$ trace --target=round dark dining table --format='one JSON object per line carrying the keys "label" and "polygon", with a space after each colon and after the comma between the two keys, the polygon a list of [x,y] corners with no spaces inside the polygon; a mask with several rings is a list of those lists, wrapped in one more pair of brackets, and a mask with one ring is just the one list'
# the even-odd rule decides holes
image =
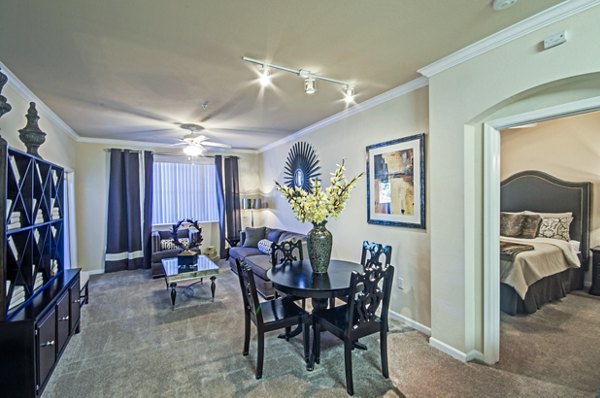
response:
{"label": "round dark dining table", "polygon": [[363,266],[359,263],[348,261],[331,259],[327,273],[321,274],[314,274],[309,260],[298,261],[294,261],[288,264],[280,264],[275,266],[267,272],[267,276],[272,282],[276,289],[284,293],[299,297],[308,298],[312,298],[313,309],[316,310],[327,308],[328,299],[347,295],[349,294],[351,273],[355,271],[359,273],[363,273]]}

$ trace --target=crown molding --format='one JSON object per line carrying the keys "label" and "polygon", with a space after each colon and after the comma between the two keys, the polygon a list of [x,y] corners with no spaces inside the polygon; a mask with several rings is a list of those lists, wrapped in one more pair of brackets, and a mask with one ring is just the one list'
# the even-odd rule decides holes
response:
{"label": "crown molding", "polygon": [[72,139],[77,141],[80,137],[74,130],[55,113],[40,99],[8,68],[0,61],[0,67],[2,70],[9,78],[7,84],[25,99],[29,102],[35,102],[38,113],[43,115],[60,128],[58,130],[64,133]]}
{"label": "crown molding", "polygon": [[419,73],[429,78],[437,74],[485,53],[505,44],[549,25],[567,18],[596,6],[600,5],[600,0],[567,0],[495,33],[479,41],[461,49],[422,68],[418,69]]}
{"label": "crown molding", "polygon": [[319,121],[283,138],[260,148],[257,152],[261,153],[283,144],[296,140],[305,135],[329,125],[354,115],[416,90],[428,86],[428,79],[423,76],[396,87],[335,114]]}
{"label": "crown molding", "polygon": [[[161,142],[137,141],[113,139],[90,137],[80,137],[76,142],[92,144],[109,145],[114,145],[122,147],[132,147],[137,149],[142,148],[173,148],[172,144]],[[216,154],[223,153],[246,154],[259,154],[258,150],[239,148],[225,148],[221,151],[213,151],[207,147],[207,152]]]}

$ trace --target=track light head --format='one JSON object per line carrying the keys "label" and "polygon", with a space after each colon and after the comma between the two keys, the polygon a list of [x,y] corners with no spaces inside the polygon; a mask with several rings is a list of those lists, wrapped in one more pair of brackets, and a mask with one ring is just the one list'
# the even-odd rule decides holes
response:
{"label": "track light head", "polygon": [[260,77],[259,80],[260,84],[264,87],[268,86],[271,82],[270,73],[270,69],[266,65],[262,65],[259,69],[260,73]]}
{"label": "track light head", "polygon": [[305,93],[310,95],[313,94],[317,91],[316,88],[316,80],[312,77],[310,76],[305,79],[304,84]]}
{"label": "track light head", "polygon": [[354,88],[353,86],[347,85],[344,90],[344,101],[348,104],[352,104],[350,103],[354,102]]}

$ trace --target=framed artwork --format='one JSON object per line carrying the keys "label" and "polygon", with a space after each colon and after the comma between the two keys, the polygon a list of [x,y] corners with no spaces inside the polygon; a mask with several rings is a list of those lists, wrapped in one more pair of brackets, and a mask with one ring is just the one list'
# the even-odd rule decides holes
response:
{"label": "framed artwork", "polygon": [[310,193],[312,190],[310,179],[317,178],[320,176],[319,168],[320,170],[319,162],[317,155],[313,147],[309,143],[303,142],[298,142],[293,145],[288,154],[284,169],[284,181],[287,186],[291,188],[298,187]]}
{"label": "framed artwork", "polygon": [[424,134],[419,134],[372,145],[366,147],[367,155],[367,223],[414,228],[425,229],[425,169]]}

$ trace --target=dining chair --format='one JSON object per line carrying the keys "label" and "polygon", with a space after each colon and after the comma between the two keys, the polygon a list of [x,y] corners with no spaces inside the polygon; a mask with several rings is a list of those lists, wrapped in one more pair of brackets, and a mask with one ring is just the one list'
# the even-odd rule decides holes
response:
{"label": "dining chair", "polygon": [[[371,242],[365,240],[362,244],[361,259],[360,263],[364,267],[368,264],[382,264],[389,266],[391,262],[392,247],[388,245],[384,245],[379,243]],[[335,306],[335,298],[330,298],[330,307]],[[338,297],[342,302],[347,302],[349,298],[345,297]],[[383,254],[385,261],[384,263],[379,259]]]}
{"label": "dining chair", "polygon": [[[303,259],[302,240],[289,240],[278,243],[280,244],[274,243],[271,246],[271,263],[273,266],[282,264],[285,265],[290,264],[294,261],[302,261]],[[297,300],[301,300],[303,309],[306,308],[305,298],[295,297],[296,296],[285,295],[286,299],[295,301]],[[276,297],[281,293],[276,293]]]}
{"label": "dining chair", "polygon": [[286,333],[295,325],[304,325],[303,343],[304,349],[304,357],[308,369],[311,364],[309,352],[309,327],[310,315],[291,300],[277,299],[270,300],[263,302],[259,302],[252,270],[248,265],[236,258],[236,265],[243,299],[244,311],[244,327],[245,333],[244,340],[243,355],[247,356],[249,351],[250,335],[250,322],[256,325],[258,342],[257,353],[256,380],[262,377],[264,357],[264,334],[267,332],[282,329],[286,329]]}
{"label": "dining chair", "polygon": [[[382,368],[382,373],[385,378],[389,378],[387,350],[388,315],[394,267],[373,263],[365,266],[363,275],[353,272],[351,276],[349,300],[347,304],[314,312],[314,343],[313,354],[315,363],[320,363],[320,335],[321,329],[327,330],[344,342],[344,347],[346,386],[348,394],[353,395],[352,357],[351,355],[354,342],[360,338],[379,332],[380,336],[380,348]],[[375,314],[381,306],[381,311],[379,315]]]}

